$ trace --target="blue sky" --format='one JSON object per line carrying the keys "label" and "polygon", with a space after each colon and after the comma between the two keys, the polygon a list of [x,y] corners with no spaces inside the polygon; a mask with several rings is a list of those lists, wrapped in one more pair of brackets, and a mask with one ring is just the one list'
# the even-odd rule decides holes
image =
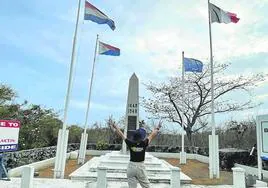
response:
{"label": "blue sky", "polygon": [[[114,20],[117,28],[114,32],[106,25],[99,25],[89,21],[83,23],[81,18],[78,39],[78,49],[75,67],[74,79],[68,113],[68,124],[79,124],[83,126],[87,101],[89,80],[90,80],[96,34],[100,34],[100,40],[115,46],[121,49],[121,57],[102,56],[98,57],[97,62],[91,100],[91,106],[88,123],[101,122],[111,114],[116,118],[122,117],[125,112],[129,77],[135,72],[140,79],[140,96],[149,96],[141,83],[146,83],[150,81],[161,82],[172,76],[181,74],[181,53],[183,49],[186,56],[196,58],[206,62],[209,56],[209,47],[207,9],[207,1],[195,0],[180,1],[176,0],[140,0],[130,1],[116,0],[110,1],[92,0],[88,2],[96,6]],[[0,46],[1,82],[9,85],[17,91],[19,97],[18,101],[27,100],[32,103],[41,105],[48,108],[54,108],[62,118],[66,92],[78,0],[61,1],[48,0],[44,1],[28,0],[26,1],[0,1],[0,21],[2,25],[0,35]],[[239,74],[249,74],[268,70],[268,38],[267,31],[268,23],[267,16],[268,0],[263,0],[213,0],[211,2],[228,11],[237,13],[241,19],[238,24],[212,24],[212,30],[215,62],[232,62],[228,76]],[[268,82],[264,81],[253,93],[254,100],[265,104],[253,110],[241,113],[233,113],[226,116],[215,116],[218,123],[230,118],[245,117],[268,112]],[[146,114],[141,110],[141,118],[145,120]]]}

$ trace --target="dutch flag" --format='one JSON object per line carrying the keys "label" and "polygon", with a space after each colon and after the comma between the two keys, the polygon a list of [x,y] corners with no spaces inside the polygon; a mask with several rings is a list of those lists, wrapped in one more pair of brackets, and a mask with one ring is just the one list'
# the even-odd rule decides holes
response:
{"label": "dutch flag", "polygon": [[113,30],[115,29],[115,25],[113,20],[111,19],[106,15],[94,6],[88,2],[86,0],[85,2],[85,7],[84,20],[90,20],[96,23],[101,24],[105,24],[109,25],[109,27]]}

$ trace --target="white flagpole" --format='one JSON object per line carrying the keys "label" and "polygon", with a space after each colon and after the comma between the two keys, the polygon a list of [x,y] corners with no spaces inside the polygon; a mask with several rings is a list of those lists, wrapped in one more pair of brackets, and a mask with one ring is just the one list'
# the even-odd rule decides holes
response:
{"label": "white flagpole", "polygon": [[75,61],[76,47],[77,36],[79,20],[80,14],[81,0],[79,0],[78,7],[78,9],[76,23],[75,31],[73,41],[73,46],[72,50],[71,63],[69,73],[68,87],[65,102],[64,116],[63,121],[63,130],[65,130],[67,126],[66,125],[67,115],[69,103],[70,94],[71,90],[72,77],[73,73],[74,61]]}
{"label": "white flagpole", "polygon": [[88,118],[90,106],[91,96],[93,83],[94,75],[95,66],[97,53],[98,40],[98,36],[97,34],[96,41],[94,54],[94,58],[92,68],[90,84],[89,88],[88,99],[87,109],[86,111],[84,127],[84,132],[82,133],[80,146],[79,153],[78,164],[83,164],[85,159],[87,143],[87,140],[88,136],[86,132],[88,122]]}
{"label": "white flagpole", "polygon": [[93,81],[94,77],[94,73],[96,60],[97,52],[98,42],[99,38],[98,40],[98,36],[97,34],[95,47],[94,58],[92,67],[92,71],[90,85],[88,99],[88,103],[87,108],[85,121],[84,128],[84,133],[86,133],[86,128],[88,120],[88,116],[90,105],[91,96]]}
{"label": "white flagpole", "polygon": [[64,178],[64,174],[66,159],[67,146],[68,138],[68,130],[66,130],[67,125],[67,121],[68,109],[70,98],[71,89],[73,73],[74,61],[75,63],[76,45],[78,28],[80,15],[81,1],[82,0],[79,0],[78,7],[76,23],[72,49],[71,61],[69,73],[68,83],[67,92],[65,100],[65,104],[63,121],[63,125],[62,130],[59,131],[58,138],[56,154],[55,168],[54,171],[54,178]]}
{"label": "white flagpole", "polygon": [[[181,142],[182,147],[180,155],[180,164],[186,164],[186,154],[184,150],[184,131],[185,133],[184,128],[184,115],[182,111],[182,120],[181,124],[182,130],[181,136],[182,140],[181,139],[182,144]],[[184,101],[185,95],[185,76],[184,78],[185,74],[184,61],[184,52],[182,52],[182,101]]]}
{"label": "white flagpole", "polygon": [[211,81],[211,121],[212,133],[211,144],[210,149],[212,150],[211,154],[212,154],[211,158],[210,171],[210,178],[212,178],[216,176],[218,179],[219,175],[218,169],[217,165],[219,165],[218,162],[219,159],[217,159],[218,153],[217,155],[218,150],[218,146],[215,133],[215,122],[214,103],[214,80],[213,76],[214,72],[213,67],[214,67],[213,62],[212,40],[211,23],[211,17],[210,4],[210,0],[208,0],[208,13],[209,21],[208,19],[209,25],[209,31],[210,49],[210,57]]}

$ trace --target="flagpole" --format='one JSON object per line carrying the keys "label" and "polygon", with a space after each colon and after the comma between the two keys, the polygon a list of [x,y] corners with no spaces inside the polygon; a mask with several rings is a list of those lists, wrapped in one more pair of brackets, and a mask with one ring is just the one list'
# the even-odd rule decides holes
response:
{"label": "flagpole", "polygon": [[87,108],[85,121],[84,128],[84,133],[86,132],[86,128],[88,120],[88,117],[90,106],[91,95],[93,82],[94,76],[95,65],[96,61],[97,51],[98,42],[99,38],[97,37],[99,37],[97,33],[95,48],[94,57],[92,68],[92,71],[90,85],[88,97],[88,103]]}
{"label": "flagpole", "polygon": [[[186,164],[186,154],[184,150],[184,114],[183,114],[184,112],[182,111],[182,116],[181,125],[182,129],[181,138],[182,139],[181,142],[182,142],[181,144],[182,146],[180,156],[180,164]],[[184,78],[185,74],[184,61],[184,51],[182,51],[182,102],[184,101],[185,95],[185,76]]]}
{"label": "flagpole", "polygon": [[217,158],[218,147],[216,143],[215,126],[215,122],[214,103],[214,75],[213,77],[214,72],[213,67],[214,69],[213,60],[212,41],[211,22],[210,2],[210,1],[211,0],[208,0],[208,14],[209,20],[208,18],[209,26],[209,31],[210,49],[210,69],[211,75],[210,73],[211,79],[211,120],[212,134],[211,143],[211,147],[210,149],[212,150],[211,155],[212,153],[211,159],[211,163],[212,163],[210,167],[211,168],[210,171],[210,178],[212,178],[216,176],[218,177],[219,176],[219,172],[217,172],[217,165],[220,165],[218,164],[217,163],[218,159]]}
{"label": "flagpole", "polygon": [[81,0],[79,0],[78,7],[77,17],[76,22],[75,32],[74,34],[73,43],[71,59],[71,63],[69,72],[69,76],[67,92],[65,102],[64,116],[63,121],[63,130],[65,130],[67,126],[66,124],[68,108],[69,104],[71,88],[72,79],[74,63],[75,59],[76,49],[76,45],[77,37],[78,27],[80,14]]}
{"label": "flagpole", "polygon": [[212,131],[212,135],[215,135],[215,124],[214,107],[214,86],[213,79],[214,81],[213,74],[213,59],[212,42],[211,25],[211,16],[209,7],[210,1],[211,0],[208,0],[208,4],[209,18],[209,31],[210,47],[210,61],[211,77],[211,117]]}
{"label": "flagpole", "polygon": [[93,84],[94,74],[96,60],[97,52],[98,40],[98,36],[97,34],[96,41],[94,55],[94,56],[91,73],[91,78],[89,87],[88,100],[86,112],[85,116],[84,131],[81,136],[80,148],[79,151],[78,164],[84,164],[86,152],[87,143],[88,135],[86,132],[87,128],[89,112],[91,99],[92,88]]}
{"label": "flagpole", "polygon": [[66,157],[68,138],[68,130],[66,130],[67,124],[67,120],[68,110],[70,98],[71,89],[73,73],[74,64],[76,51],[76,45],[78,28],[80,15],[81,1],[82,0],[79,0],[78,4],[77,17],[76,22],[75,31],[73,39],[72,51],[70,68],[69,70],[69,74],[67,92],[65,100],[65,104],[63,122],[62,130],[59,130],[58,137],[55,165],[54,174],[54,178],[64,178],[64,173],[66,161]]}
{"label": "flagpole", "polygon": [[[184,50],[182,53],[182,101],[184,101],[185,95],[185,75],[184,60]],[[182,113],[182,127],[183,131],[182,138],[182,152],[184,152],[184,123],[183,119],[184,121],[184,116]]]}

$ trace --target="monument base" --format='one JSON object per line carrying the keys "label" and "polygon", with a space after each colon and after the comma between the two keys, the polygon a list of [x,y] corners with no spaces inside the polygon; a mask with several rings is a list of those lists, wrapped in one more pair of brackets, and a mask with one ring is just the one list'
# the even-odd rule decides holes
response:
{"label": "monument base", "polygon": [[186,164],[186,152],[180,152],[180,164]]}
{"label": "monument base", "polygon": [[218,135],[209,135],[209,175],[210,179],[217,178],[221,177],[220,176],[219,163],[219,148],[218,139]]}
{"label": "monument base", "polygon": [[[126,173],[127,169],[127,166],[129,162],[129,155],[123,154],[117,151],[112,152],[108,153],[99,157],[95,157],[93,158],[71,174],[70,175],[70,179],[78,181],[97,181],[98,174],[97,173],[98,167],[104,167],[107,169],[107,173],[106,177],[108,182],[114,181],[127,182],[127,177]],[[146,169],[149,181],[153,183],[170,183],[171,175],[171,168],[174,167],[164,160],[159,159],[153,156],[148,153],[146,153],[144,162]],[[181,183],[191,183],[191,178],[184,174],[185,173],[180,172]]]}
{"label": "monument base", "polygon": [[85,161],[86,151],[87,144],[88,134],[84,132],[81,134],[81,139],[79,151],[78,156],[78,164],[84,164]]}

